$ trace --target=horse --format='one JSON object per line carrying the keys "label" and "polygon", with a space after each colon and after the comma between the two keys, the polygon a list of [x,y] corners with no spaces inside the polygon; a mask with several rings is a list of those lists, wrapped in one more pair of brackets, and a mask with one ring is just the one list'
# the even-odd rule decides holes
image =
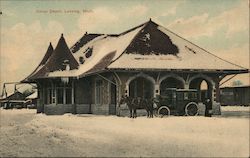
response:
{"label": "horse", "polygon": [[152,99],[145,99],[139,97],[135,98],[134,98],[132,102],[134,103],[132,105],[136,106],[135,107],[135,116],[136,114],[136,109],[145,109],[147,112],[147,117],[149,118],[153,118],[153,109],[154,111],[153,103]]}
{"label": "horse", "polygon": [[143,99],[139,97],[133,98],[126,96],[122,96],[121,101],[120,99],[120,104],[125,103],[127,103],[128,107],[130,111],[130,116],[131,118],[135,118],[137,117],[137,113],[136,110],[139,109],[145,109],[147,112],[147,117],[149,118],[153,118],[153,109],[154,111],[153,103],[154,105],[153,99]]}
{"label": "horse", "polygon": [[133,103],[133,98],[130,97],[126,95],[124,96],[122,96],[120,101],[119,104],[120,105],[124,103],[126,103],[129,109],[130,113],[130,118],[135,118],[136,116],[136,111],[135,107]]}

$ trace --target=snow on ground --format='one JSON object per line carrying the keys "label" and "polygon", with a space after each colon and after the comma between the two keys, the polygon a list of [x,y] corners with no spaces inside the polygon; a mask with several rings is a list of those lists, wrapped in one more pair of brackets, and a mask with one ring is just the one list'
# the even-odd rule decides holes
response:
{"label": "snow on ground", "polygon": [[[145,117],[140,117],[136,119],[132,119],[127,117],[84,115],[77,115],[67,114],[60,116],[48,116],[41,114],[36,114],[35,110],[0,110],[1,120],[0,151],[0,156],[67,156],[87,156],[96,157],[100,156],[113,157],[130,157],[134,156],[151,157],[191,157],[189,156],[199,157],[203,156],[210,157],[249,157],[249,117],[231,117],[229,113],[224,113],[224,108],[226,112],[230,111],[228,107],[222,107],[222,116],[209,118],[201,116],[191,117],[177,117],[157,118],[149,119]],[[247,112],[248,107],[237,108],[239,115],[243,112]]]}
{"label": "snow on ground", "polygon": [[245,112],[249,112],[250,110],[250,105],[249,107],[239,106],[223,106],[221,107],[224,113],[226,111],[230,111],[233,112],[231,111],[239,112],[237,111]]}

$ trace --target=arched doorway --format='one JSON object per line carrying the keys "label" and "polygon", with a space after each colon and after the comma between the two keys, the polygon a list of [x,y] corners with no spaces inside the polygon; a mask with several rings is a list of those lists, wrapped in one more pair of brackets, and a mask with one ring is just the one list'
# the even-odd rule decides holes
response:
{"label": "arched doorway", "polygon": [[189,83],[189,87],[190,89],[194,89],[198,90],[198,97],[199,101],[205,104],[205,116],[211,116],[212,112],[213,100],[213,85],[214,85],[212,80],[207,77],[199,76],[195,77],[192,78]]}
{"label": "arched doorway", "polygon": [[213,87],[211,81],[208,81],[208,80],[201,77],[197,77],[190,81],[189,85],[189,89],[194,89],[198,90],[198,97],[201,102],[205,103],[206,99],[210,99],[210,101],[212,101],[212,97]]}
{"label": "arched doorway", "polygon": [[134,97],[139,97],[148,99],[153,97],[154,95],[154,84],[149,80],[143,77],[138,77],[134,79],[129,83],[129,96]]}
{"label": "arched doorway", "polygon": [[160,87],[160,94],[164,94],[164,91],[169,88],[173,88],[182,89],[184,88],[184,83],[180,80],[177,79],[173,77],[169,77],[167,78],[162,81],[161,80]]}

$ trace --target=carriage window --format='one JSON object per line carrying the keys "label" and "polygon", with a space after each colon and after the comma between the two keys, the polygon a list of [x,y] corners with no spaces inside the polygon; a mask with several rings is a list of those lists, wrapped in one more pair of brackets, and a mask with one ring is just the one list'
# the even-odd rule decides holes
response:
{"label": "carriage window", "polygon": [[193,99],[197,99],[197,95],[196,92],[190,92],[189,94],[189,98],[195,100]]}
{"label": "carriage window", "polygon": [[101,104],[102,102],[102,84],[103,84],[101,80],[97,80],[95,84],[96,85],[95,90],[95,103],[97,104]]}
{"label": "carriage window", "polygon": [[179,92],[177,94],[177,99],[181,101],[183,100],[183,93]]}
{"label": "carriage window", "polygon": [[184,100],[188,100],[188,92],[184,92]]}

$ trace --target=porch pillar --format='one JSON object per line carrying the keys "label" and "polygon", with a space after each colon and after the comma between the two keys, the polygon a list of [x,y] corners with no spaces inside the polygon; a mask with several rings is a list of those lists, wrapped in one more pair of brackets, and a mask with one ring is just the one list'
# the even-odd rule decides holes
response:
{"label": "porch pillar", "polygon": [[187,80],[184,85],[184,89],[189,89],[189,84]]}
{"label": "porch pillar", "polygon": [[74,81],[72,78],[71,87],[71,92],[72,90],[71,97],[72,111],[73,114],[77,114],[77,109],[76,105],[74,101]]}
{"label": "porch pillar", "polygon": [[160,85],[159,84],[155,84],[154,97],[156,97],[156,95],[160,95]]}
{"label": "porch pillar", "polygon": [[72,104],[75,104],[74,97],[74,80],[72,80],[72,89],[71,87],[72,91]]}
{"label": "porch pillar", "polygon": [[219,92],[220,94],[219,90],[220,92],[219,86],[219,82],[218,84],[217,82],[213,84],[212,99],[212,106],[213,114],[216,115],[220,115],[221,113],[221,106],[219,100]]}
{"label": "porch pillar", "polygon": [[125,95],[129,96],[129,84],[126,84],[125,91]]}

